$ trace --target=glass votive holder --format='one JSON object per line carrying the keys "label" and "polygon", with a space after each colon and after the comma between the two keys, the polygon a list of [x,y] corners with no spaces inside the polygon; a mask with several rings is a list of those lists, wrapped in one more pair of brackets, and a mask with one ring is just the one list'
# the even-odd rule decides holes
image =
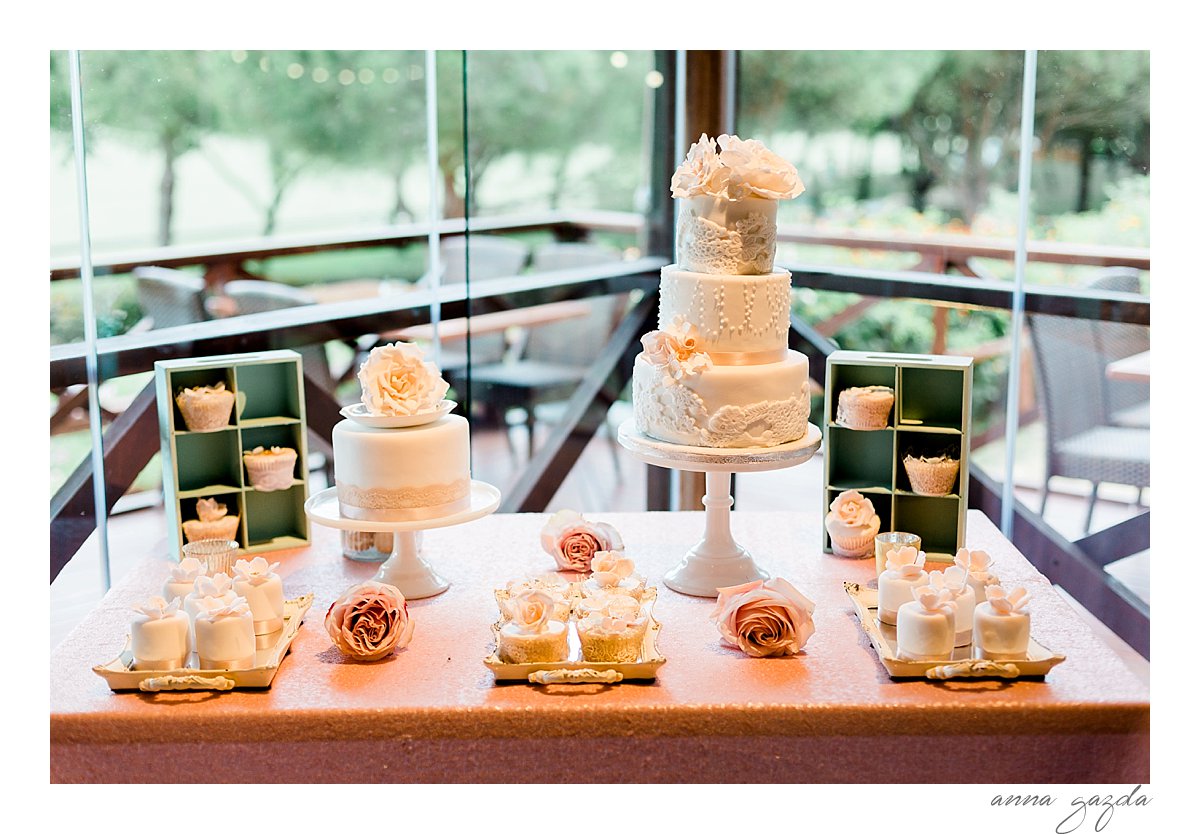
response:
{"label": "glass votive holder", "polygon": [[875,556],[877,577],[886,569],[886,559],[888,550],[898,550],[903,547],[914,547],[919,551],[921,547],[921,538],[915,534],[897,531],[878,533],[875,538]]}
{"label": "glass votive holder", "polygon": [[221,572],[232,577],[234,564],[238,556],[239,545],[238,541],[219,539],[204,539],[184,544],[182,549],[184,557],[194,557],[206,565],[209,577]]}

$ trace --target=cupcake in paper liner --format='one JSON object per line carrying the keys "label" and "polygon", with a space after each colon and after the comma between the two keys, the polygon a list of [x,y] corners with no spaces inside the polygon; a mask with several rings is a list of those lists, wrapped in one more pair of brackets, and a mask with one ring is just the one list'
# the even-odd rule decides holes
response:
{"label": "cupcake in paper liner", "polygon": [[183,531],[188,543],[208,539],[237,540],[240,520],[238,515],[228,515],[228,508],[213,498],[202,498],[197,501],[197,518],[183,522]]}
{"label": "cupcake in paper liner", "polygon": [[825,520],[826,529],[829,534],[834,554],[842,557],[861,558],[874,554],[874,539],[880,528],[880,520],[870,500],[854,489],[838,494],[831,504]]}
{"label": "cupcake in paper liner", "polygon": [[943,496],[951,493],[956,483],[959,469],[959,460],[946,454],[933,457],[917,456],[908,453],[902,460],[914,493],[921,495]]}
{"label": "cupcake in paper liner", "polygon": [[871,430],[887,428],[888,420],[895,398],[893,389],[885,386],[848,387],[839,393],[836,420],[837,424],[844,427],[861,430]]}
{"label": "cupcake in paper liner", "polygon": [[273,446],[269,449],[259,446],[250,451],[243,453],[243,459],[251,486],[261,492],[277,491],[287,489],[292,485],[297,452],[292,448]]}
{"label": "cupcake in paper liner", "polygon": [[212,386],[197,386],[180,390],[176,397],[176,401],[184,420],[186,426],[189,431],[212,431],[224,428],[229,425],[235,399],[235,393],[226,389],[224,382],[219,382]]}

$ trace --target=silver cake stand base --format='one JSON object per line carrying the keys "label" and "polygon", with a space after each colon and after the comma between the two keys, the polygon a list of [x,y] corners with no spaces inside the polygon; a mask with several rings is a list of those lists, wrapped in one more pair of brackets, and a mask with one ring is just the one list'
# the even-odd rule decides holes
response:
{"label": "silver cake stand base", "polygon": [[411,521],[374,521],[347,518],[340,513],[336,487],[331,487],[313,495],[304,504],[305,511],[312,523],[336,529],[369,532],[389,532],[393,534],[393,548],[390,557],[382,563],[374,579],[397,587],[406,599],[422,599],[445,592],[450,583],[438,575],[422,556],[418,534],[423,530],[454,526],[478,519],[494,512],[499,507],[501,492],[495,487],[482,481],[472,481],[470,488],[471,505],[467,508],[441,517]]}
{"label": "silver cake stand base", "polygon": [[777,446],[740,449],[721,449],[678,445],[654,439],[637,430],[634,419],[623,422],[618,431],[618,441],[639,460],[652,465],[684,471],[704,472],[706,476],[705,511],[705,528],[702,538],[664,578],[664,583],[674,591],[693,596],[716,597],[718,588],[737,585],[770,577],[755,562],[752,556],[734,540],[729,526],[733,503],[730,474],[777,470],[792,467],[808,461],[820,447],[822,436],[818,428],[810,423],[804,438]]}

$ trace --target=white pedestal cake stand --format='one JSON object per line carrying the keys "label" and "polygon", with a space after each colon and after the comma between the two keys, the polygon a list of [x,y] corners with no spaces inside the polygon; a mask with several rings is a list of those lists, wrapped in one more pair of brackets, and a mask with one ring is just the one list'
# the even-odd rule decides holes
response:
{"label": "white pedestal cake stand", "polygon": [[421,555],[418,533],[423,530],[454,526],[481,518],[494,512],[499,507],[501,492],[495,487],[482,481],[472,481],[470,488],[471,507],[440,517],[410,521],[374,521],[347,518],[340,513],[336,487],[326,489],[310,497],[305,504],[305,510],[310,520],[319,525],[337,529],[368,532],[389,532],[393,534],[393,553],[379,568],[374,580],[396,586],[407,599],[422,599],[445,592],[450,583],[439,576]]}
{"label": "white pedestal cake stand", "polygon": [[768,578],[768,574],[757,565],[750,554],[733,539],[730,527],[730,514],[734,501],[731,495],[731,474],[777,470],[798,465],[810,459],[820,447],[822,436],[818,428],[810,422],[805,438],[776,446],[740,449],[682,446],[653,439],[637,430],[631,418],[621,425],[618,432],[618,441],[638,459],[651,465],[706,474],[705,525],[703,537],[665,577],[663,582],[672,590],[694,596],[717,597],[717,589]]}

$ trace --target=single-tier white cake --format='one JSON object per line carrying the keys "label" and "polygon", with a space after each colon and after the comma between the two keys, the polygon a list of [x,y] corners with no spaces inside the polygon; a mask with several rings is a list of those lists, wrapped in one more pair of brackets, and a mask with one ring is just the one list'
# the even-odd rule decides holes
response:
{"label": "single-tier white cake", "polygon": [[254,625],[253,617],[245,598],[235,597],[234,602],[227,604],[215,598],[205,598],[203,602],[204,608],[197,616],[194,623],[197,653],[201,669],[243,670],[253,668],[256,660]]}
{"label": "single-tier white cake", "polygon": [[196,579],[207,574],[207,568],[200,560],[193,557],[184,557],[179,563],[171,566],[169,570],[169,576],[163,588],[163,597],[168,601],[178,598],[183,598],[192,592]]}
{"label": "single-tier white cake", "polygon": [[260,556],[250,560],[238,560],[234,566],[235,578],[233,584],[233,593],[245,599],[250,608],[254,623],[254,634],[259,635],[272,634],[284,626],[284,596],[281,578],[273,571],[279,563],[268,563],[266,559]]}
{"label": "single-tier white cake", "polygon": [[912,547],[903,547],[898,550],[887,551],[886,570],[878,577],[878,616],[881,622],[891,625],[897,625],[897,612],[901,606],[913,600],[913,589],[929,584],[929,575],[923,568],[927,554]]}
{"label": "single-tier white cake", "polygon": [[[434,365],[424,360],[421,348],[401,342],[374,348],[359,372],[366,417],[362,422],[347,418],[335,425],[333,432],[334,472],[341,515],[348,518],[375,521],[409,521],[431,518],[456,512],[470,507],[470,466],[469,423],[459,415],[437,416],[448,386]],[[413,425],[388,427],[376,425],[376,418],[416,418],[427,417],[426,421]]]}
{"label": "single-tier white cake", "polygon": [[971,551],[964,547],[957,551],[954,560],[955,565],[965,571],[967,575],[967,583],[974,593],[974,605],[978,606],[986,600],[987,588],[991,586],[999,585],[999,579],[991,570],[993,560],[987,552],[981,550]]}
{"label": "single-tier white cake", "polygon": [[949,659],[955,643],[955,607],[948,589],[937,590],[929,584],[911,589],[915,599],[900,606],[897,617],[897,654],[904,659],[922,661],[932,661]]}
{"label": "single-tier white cake", "polygon": [[935,571],[929,574],[930,585],[938,591],[945,590],[949,593],[955,608],[955,628],[954,647],[971,645],[976,602],[974,590],[969,585],[966,572],[956,564],[941,571]]}
{"label": "single-tier white cake", "polygon": [[195,643],[194,623],[197,616],[201,611],[213,606],[202,602],[206,598],[215,598],[225,605],[231,605],[237,597],[233,590],[233,580],[226,573],[218,573],[212,576],[202,576],[197,578],[192,591],[183,600],[183,609],[189,620],[189,632],[193,647]]}
{"label": "single-tier white cake", "polygon": [[190,649],[188,619],[180,609],[180,601],[178,596],[169,602],[161,597],[154,597],[135,609],[136,614],[131,623],[131,650],[134,657],[134,670],[178,670],[186,667]]}
{"label": "single-tier white cake", "polygon": [[986,601],[976,607],[974,613],[974,641],[976,654],[984,659],[997,660],[1024,660],[1027,656],[1030,637],[1030,616],[1026,608],[1031,595],[1022,587],[1015,587],[1012,592],[1007,592],[999,585],[988,586]]}
{"label": "single-tier white cake", "polygon": [[777,200],[792,198],[804,190],[793,167],[757,142],[723,135],[715,142],[702,135],[672,179],[672,194],[682,200],[676,239],[678,263],[662,268],[658,329],[642,337],[643,351],[636,357],[632,377],[635,426],[649,436],[675,444],[720,448],[741,448],[779,445],[805,437],[810,411],[808,358],[788,348],[791,300],[791,273],[774,266]]}

